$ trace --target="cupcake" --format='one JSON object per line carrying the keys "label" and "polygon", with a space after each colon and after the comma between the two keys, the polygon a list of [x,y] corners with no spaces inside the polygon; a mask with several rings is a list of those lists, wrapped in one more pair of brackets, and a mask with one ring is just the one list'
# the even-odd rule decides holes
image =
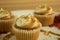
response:
{"label": "cupcake", "polygon": [[17,19],[15,24],[13,28],[12,27],[12,31],[15,35],[17,40],[38,40],[40,32],[40,27],[42,26],[40,22],[33,16],[29,15],[23,15],[21,16]]}
{"label": "cupcake", "polygon": [[46,6],[42,6],[37,8],[36,9],[34,13],[34,16],[41,22],[43,26],[47,26],[53,24],[55,16],[54,12],[53,12],[52,8],[45,5]]}
{"label": "cupcake", "polygon": [[10,11],[5,10],[1,8],[0,11],[0,33],[3,33],[11,31],[11,29],[15,22],[15,16],[13,15],[12,14]]}

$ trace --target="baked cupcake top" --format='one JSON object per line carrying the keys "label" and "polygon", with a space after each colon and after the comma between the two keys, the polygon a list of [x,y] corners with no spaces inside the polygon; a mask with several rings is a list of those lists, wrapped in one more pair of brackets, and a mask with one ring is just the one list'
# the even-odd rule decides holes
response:
{"label": "baked cupcake top", "polygon": [[41,6],[40,6],[36,8],[35,13],[41,15],[52,14],[52,8],[45,5]]}
{"label": "baked cupcake top", "polygon": [[16,22],[16,27],[21,28],[35,28],[40,27],[41,23],[34,17],[30,15],[23,15],[19,17]]}
{"label": "baked cupcake top", "polygon": [[11,14],[9,11],[5,10],[2,8],[0,10],[0,19],[10,19],[12,15]]}

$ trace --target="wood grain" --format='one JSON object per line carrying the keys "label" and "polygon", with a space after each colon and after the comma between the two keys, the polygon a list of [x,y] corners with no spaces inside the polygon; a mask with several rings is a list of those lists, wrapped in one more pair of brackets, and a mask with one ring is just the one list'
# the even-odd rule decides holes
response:
{"label": "wood grain", "polygon": [[9,10],[14,10],[27,9],[33,9],[38,5],[46,4],[52,7],[54,10],[59,11],[60,11],[60,0],[0,0],[0,9],[1,7]]}

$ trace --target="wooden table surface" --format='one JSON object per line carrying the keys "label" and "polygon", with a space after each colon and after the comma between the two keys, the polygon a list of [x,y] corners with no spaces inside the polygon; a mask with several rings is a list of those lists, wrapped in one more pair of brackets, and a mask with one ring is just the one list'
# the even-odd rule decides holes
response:
{"label": "wooden table surface", "polygon": [[38,5],[46,4],[52,7],[54,10],[59,12],[60,10],[60,2],[59,4],[60,0],[0,0],[0,9],[1,7],[9,10],[14,10],[27,9],[33,9]]}

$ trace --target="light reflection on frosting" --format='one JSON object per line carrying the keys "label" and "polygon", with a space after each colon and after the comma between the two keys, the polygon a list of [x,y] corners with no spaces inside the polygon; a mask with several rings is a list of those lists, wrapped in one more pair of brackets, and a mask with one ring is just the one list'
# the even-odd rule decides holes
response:
{"label": "light reflection on frosting", "polygon": [[43,15],[52,14],[52,10],[53,12],[52,8],[45,5],[41,6],[38,6],[35,11],[37,13]]}
{"label": "light reflection on frosting", "polygon": [[10,18],[11,15],[9,11],[5,10],[2,8],[0,10],[0,18],[5,19],[6,18]]}
{"label": "light reflection on frosting", "polygon": [[24,15],[22,16],[21,16],[17,19],[16,24],[18,27],[27,28],[32,28],[39,27],[40,26],[40,22],[34,17],[30,15],[25,15],[27,16]]}

